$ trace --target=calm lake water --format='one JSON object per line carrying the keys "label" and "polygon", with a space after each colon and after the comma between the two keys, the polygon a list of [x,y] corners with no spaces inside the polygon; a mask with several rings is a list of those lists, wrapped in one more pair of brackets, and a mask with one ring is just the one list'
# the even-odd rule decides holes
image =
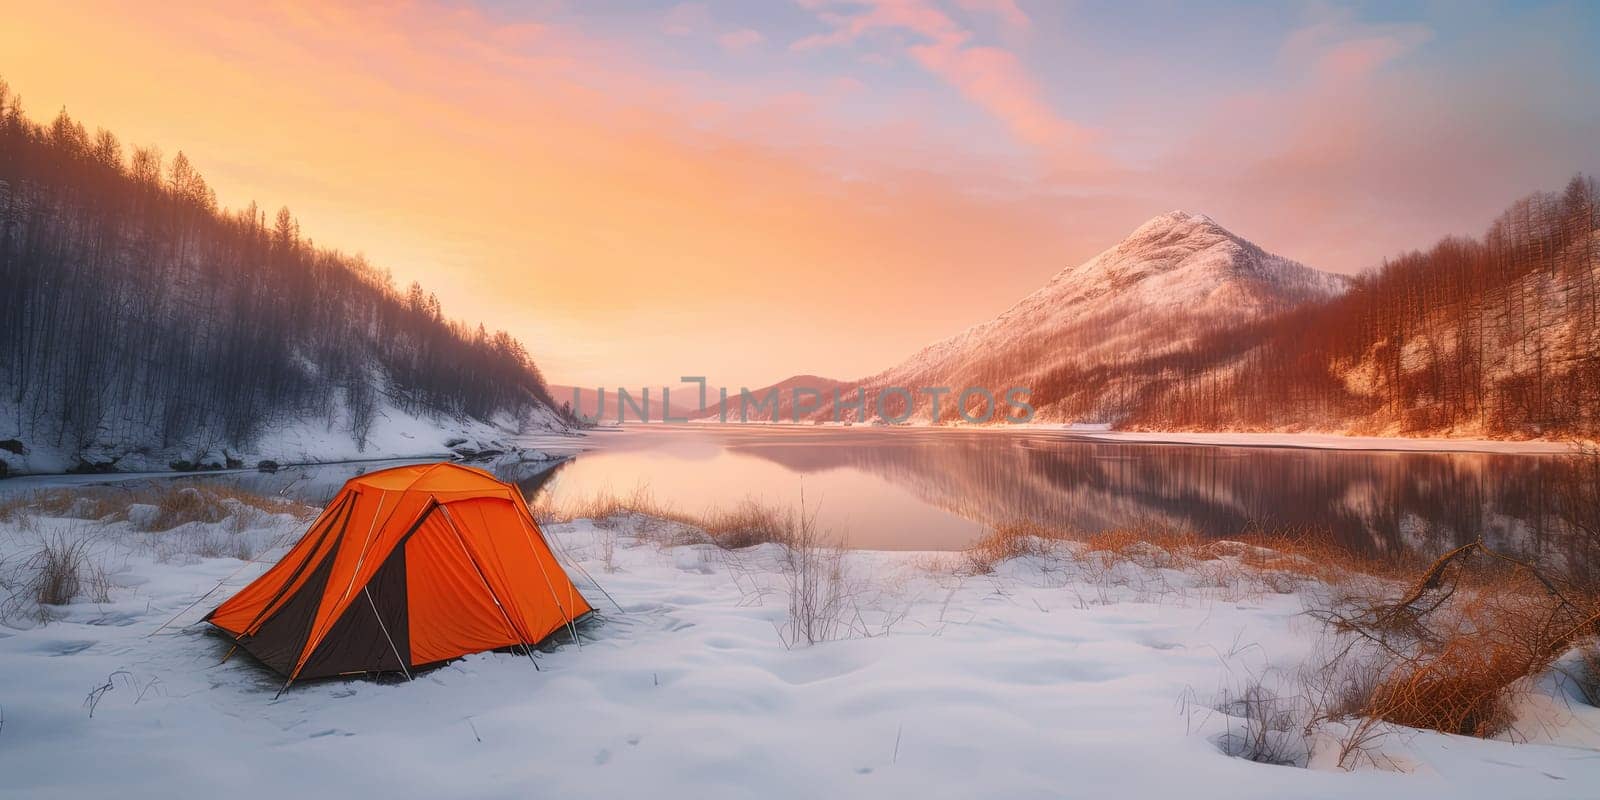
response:
{"label": "calm lake water", "polygon": [[[650,426],[595,431],[582,439],[565,439],[566,461],[500,467],[501,477],[518,483],[531,500],[544,491],[558,500],[587,498],[605,492],[626,496],[642,487],[659,503],[690,512],[734,505],[747,498],[815,511],[819,523],[857,548],[934,550],[964,548],[989,526],[1024,519],[1088,531],[1154,524],[1168,524],[1222,538],[1259,528],[1326,530],[1357,551],[1382,552],[1409,549],[1436,551],[1483,536],[1489,543],[1531,556],[1559,555],[1567,542],[1553,516],[1554,495],[1563,460],[1552,456],[1359,451],[1095,442],[1051,431],[984,431],[914,428],[821,428],[720,425]],[[273,476],[249,472],[205,476],[265,492],[283,492],[321,504],[354,473],[407,462],[393,461],[286,468]],[[6,488],[22,488],[38,479],[13,479]]]}
{"label": "calm lake water", "polygon": [[822,429],[691,425],[628,428],[591,434],[594,447],[556,468],[540,491],[577,499],[605,491],[626,495],[641,485],[656,499],[688,512],[733,504],[746,497],[806,508],[854,547],[880,549],[956,549],[966,546],[990,525],[1027,520],[1090,531],[1163,523],[1223,538],[1256,528],[1325,530],[1358,551],[1385,552],[1401,548],[1438,550],[1479,537],[1530,556],[1563,545],[1552,514],[1554,474],[1563,466],[1560,457],[1089,442],[1062,432],[894,428]]}

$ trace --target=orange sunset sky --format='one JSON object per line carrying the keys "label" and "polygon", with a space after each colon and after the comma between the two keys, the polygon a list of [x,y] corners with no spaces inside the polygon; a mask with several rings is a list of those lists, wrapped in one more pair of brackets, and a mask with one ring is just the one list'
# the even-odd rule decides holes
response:
{"label": "orange sunset sky", "polygon": [[696,373],[717,384],[758,386],[801,371],[854,379],[887,367],[924,345],[999,312],[1057,271],[1113,244],[1147,217],[1178,207],[1203,212],[1264,247],[1320,268],[1352,273],[1447,234],[1476,234],[1513,198],[1600,167],[1600,68],[1595,5],[1583,3],[1206,6],[946,0],[645,3],[447,3],[0,4],[0,72],[37,120],[64,108],[90,126],[191,157],[226,205],[289,206],[317,244],[362,252],[402,283],[421,279],[453,316],[509,330],[529,345],[552,383],[657,385]]}

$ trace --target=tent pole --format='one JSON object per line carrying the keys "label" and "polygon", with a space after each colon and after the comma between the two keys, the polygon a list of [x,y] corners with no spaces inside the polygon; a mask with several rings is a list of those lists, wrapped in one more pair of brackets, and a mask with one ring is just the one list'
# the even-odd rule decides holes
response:
{"label": "tent pole", "polygon": [[[355,566],[355,570],[337,604],[343,607],[350,595],[357,575],[366,556],[377,522],[377,515],[381,513],[388,494],[388,490],[380,490],[379,504],[374,516],[374,520],[365,538]],[[320,631],[313,628],[291,674],[291,678],[296,677],[306,662],[320,645],[337,621],[336,617],[330,617]],[[429,502],[418,515],[410,530],[414,530],[421,525],[438,504],[436,498],[430,497]],[[329,557],[335,557],[339,548],[343,546],[344,537],[348,532],[348,524],[349,520],[347,515],[346,523],[340,530],[339,538],[330,549]],[[396,506],[384,520],[384,524],[397,513],[401,504],[397,502]],[[351,501],[351,510],[353,514],[355,502]]]}
{"label": "tent pole", "polygon": [[[516,509],[520,511],[524,526],[525,537],[530,545],[530,551],[544,578],[553,600],[561,612],[575,644],[581,651],[582,645],[571,614],[561,602],[557,594],[536,548],[533,543],[533,531],[539,531],[540,540],[545,543],[553,558],[556,558],[554,549],[550,549],[549,542],[519,497],[513,495],[508,498]],[[610,599],[610,595],[590,576],[591,582]],[[568,579],[569,595],[572,588],[570,576],[562,575]],[[587,575],[586,571],[569,557],[571,562]],[[622,607],[617,605],[620,613]],[[612,599],[614,606],[616,601]]]}
{"label": "tent pole", "polygon": [[[561,602],[546,571],[537,551],[533,546],[532,535],[529,529],[525,524],[524,529],[525,536],[528,540],[530,545],[530,551],[544,578],[553,600],[561,612],[571,636],[580,650],[582,646],[570,613]],[[571,585],[570,576],[567,583]]]}
{"label": "tent pole", "polygon": [[[619,613],[627,613],[615,599],[566,549],[564,545],[557,538],[556,546],[568,562],[585,576],[594,587],[600,591],[617,609]],[[539,527],[529,511],[524,506],[513,501],[514,505],[518,505],[523,517],[533,529],[539,531],[541,539],[550,547],[550,541]]]}
{"label": "tent pole", "polygon": [[538,665],[531,651],[531,646],[526,640],[530,636],[525,632],[518,632],[509,617],[504,606],[488,581],[476,559],[472,555],[460,533],[448,508],[440,503],[439,508],[443,514],[451,531],[469,562],[473,566],[485,588],[489,593],[514,639],[523,646],[525,654],[533,661],[537,671]]}
{"label": "tent pole", "polygon": [[253,558],[248,560],[238,568],[222,579],[213,587],[181,610],[166,622],[143,638],[149,638],[155,636],[208,597],[241,572],[256,563],[262,555],[276,549],[289,534],[293,533],[296,529],[288,529],[275,538],[271,543]]}
{"label": "tent pole", "polygon": [[396,658],[402,672],[409,682],[414,680],[406,665],[406,660],[400,654],[388,631],[385,623],[378,611],[369,591],[369,586],[363,586],[363,593],[369,601],[369,606],[372,610],[389,645]]}

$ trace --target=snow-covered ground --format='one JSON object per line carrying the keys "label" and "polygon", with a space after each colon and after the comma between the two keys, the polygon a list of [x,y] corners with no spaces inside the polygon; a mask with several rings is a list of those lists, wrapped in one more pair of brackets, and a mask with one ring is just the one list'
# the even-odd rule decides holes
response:
{"label": "snow-covered ground", "polygon": [[330,418],[302,417],[270,429],[253,447],[241,450],[207,442],[185,442],[166,447],[151,447],[160,437],[149,431],[104,431],[95,442],[80,449],[57,446],[53,435],[28,435],[17,427],[14,413],[0,407],[0,441],[19,441],[24,453],[0,448],[0,460],[12,474],[64,474],[82,462],[112,465],[117,472],[168,471],[175,460],[223,466],[230,457],[251,469],[264,459],[283,464],[329,463],[364,460],[450,456],[460,452],[508,451],[524,445],[518,440],[541,436],[552,439],[571,433],[566,424],[548,409],[541,407],[528,411],[521,420],[505,414],[491,421],[408,412],[385,400],[376,411],[363,442],[354,438],[346,411],[339,406]]}
{"label": "snow-covered ground", "polygon": [[[1365,436],[1323,432],[1149,431],[1114,430],[1107,424],[1040,422],[1012,424],[996,423],[979,425],[945,424],[934,425],[924,420],[881,426],[900,429],[980,431],[999,433],[1052,433],[1073,438],[1128,443],[1265,447],[1408,452],[1459,452],[1534,455],[1571,454],[1576,446],[1573,441],[1540,439],[1528,440],[1387,436]],[[809,429],[842,427],[837,423],[795,423],[785,420],[776,423],[753,419],[748,422],[729,422],[721,424],[742,424]],[[690,424],[718,424],[718,419],[693,419]],[[862,427],[875,427],[870,424],[854,423]]]}
{"label": "snow-covered ground", "polygon": [[1432,452],[1465,452],[1511,454],[1566,454],[1573,452],[1574,444],[1566,441],[1536,440],[1505,440],[1358,436],[1329,433],[1183,432],[1139,431],[1085,431],[1071,431],[1075,437],[1105,441],[1205,445],[1277,447],[1352,450]]}
{"label": "snow-covered ground", "polygon": [[548,526],[549,536],[622,604],[621,612],[574,572],[605,619],[587,627],[582,646],[567,645],[539,654],[539,671],[523,655],[480,653],[405,682],[339,681],[302,684],[275,698],[280,681],[243,656],[219,664],[227,646],[193,621],[266,565],[189,554],[237,536],[270,563],[304,524],[289,515],[257,516],[149,533],[121,523],[45,518],[0,523],[0,556],[10,570],[45,536],[89,537],[96,560],[112,569],[108,600],[57,607],[50,623],[0,632],[0,795],[11,797],[749,797],[1317,797],[1592,798],[1600,783],[1600,712],[1549,690],[1525,708],[1527,744],[1480,740],[1407,730],[1391,732],[1379,745],[1391,769],[1336,770],[1320,752],[1309,769],[1254,763],[1222,754],[1216,740],[1240,722],[1213,708],[1220,693],[1306,659],[1315,635],[1298,596],[1253,590],[1189,572],[1132,567],[1094,575],[1031,558],[1013,559],[986,576],[952,570],[957,555],[855,551],[842,556],[852,606],[838,640],[793,647],[781,550],[772,544],[730,554],[707,545],[664,546],[644,519],[607,526],[584,521]]}

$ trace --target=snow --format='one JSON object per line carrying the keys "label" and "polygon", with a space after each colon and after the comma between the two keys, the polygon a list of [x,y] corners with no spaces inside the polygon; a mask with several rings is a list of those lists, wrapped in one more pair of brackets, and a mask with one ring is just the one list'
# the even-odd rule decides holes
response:
{"label": "snow", "polygon": [[1545,440],[1506,440],[1359,436],[1324,433],[1197,432],[1128,431],[1085,431],[1069,427],[1065,429],[1076,437],[1108,442],[1268,447],[1420,452],[1461,452],[1536,455],[1572,454],[1574,447],[1572,442]]}
{"label": "snow", "polygon": [[[262,433],[254,447],[243,450],[218,446],[213,442],[185,442],[163,448],[151,448],[148,443],[159,438],[146,432],[104,432],[100,440],[82,450],[51,446],[50,436],[36,436],[26,440],[26,456],[0,449],[0,460],[7,464],[11,474],[60,474],[76,466],[80,457],[93,462],[114,462],[119,472],[164,471],[175,460],[222,464],[230,456],[251,468],[266,459],[283,464],[322,463],[399,458],[450,457],[455,449],[466,448],[477,451],[514,449],[513,439],[534,432],[556,435],[567,432],[567,426],[546,407],[531,409],[521,420],[505,415],[491,421],[408,412],[386,399],[380,402],[364,442],[354,440],[347,412],[339,405],[329,418],[299,417]],[[23,437],[13,421],[16,415],[0,412],[0,440]]]}
{"label": "snow", "polygon": [[[1325,432],[1145,431],[1116,430],[1108,423],[1057,423],[1053,422],[1001,423],[978,425],[945,422],[936,425],[923,418],[891,426],[924,430],[951,430],[1001,433],[1058,434],[1065,438],[1125,443],[1291,448],[1405,452],[1450,452],[1519,455],[1565,455],[1573,453],[1578,444],[1572,441],[1541,439],[1522,440],[1391,436],[1364,436]],[[769,427],[814,429],[813,424],[751,419],[748,423],[731,421],[723,424],[759,425]],[[690,424],[719,424],[713,420],[692,420]],[[835,428],[838,424],[828,423],[822,427]],[[653,423],[652,427],[671,427]]]}
{"label": "snow", "polygon": [[[1238,721],[1210,708],[1218,692],[1249,676],[1294,668],[1313,641],[1297,595],[1209,589],[1195,574],[1131,567],[1112,578],[1053,570],[1031,557],[1003,563],[993,575],[960,577],[944,555],[855,551],[843,556],[862,614],[851,637],[792,649],[782,644],[787,605],[778,549],[770,545],[731,554],[702,545],[667,547],[649,542],[647,520],[548,526],[557,547],[597,578],[625,609],[588,628],[584,642],[538,653],[539,671],[522,654],[476,654],[406,682],[338,681],[299,684],[275,699],[279,681],[241,655],[219,664],[227,647],[194,620],[266,567],[230,559],[156,554],[167,533],[144,533],[124,524],[43,518],[0,524],[0,555],[15,560],[43,535],[92,536],[97,559],[113,567],[111,601],[58,607],[56,621],[23,630],[0,628],[0,795],[33,797],[620,797],[1019,797],[1090,796],[1236,798],[1403,796],[1410,798],[1567,798],[1590,795],[1600,779],[1595,750],[1600,710],[1574,705],[1551,686],[1526,709],[1539,723],[1524,745],[1398,730],[1383,738],[1382,749],[1403,771],[1333,769],[1323,752],[1310,769],[1257,764],[1222,754],[1215,741]],[[193,526],[184,536],[248,535],[256,545],[289,538],[304,524],[277,514],[236,532],[228,522]],[[598,607],[608,608],[587,577],[573,572]]]}

